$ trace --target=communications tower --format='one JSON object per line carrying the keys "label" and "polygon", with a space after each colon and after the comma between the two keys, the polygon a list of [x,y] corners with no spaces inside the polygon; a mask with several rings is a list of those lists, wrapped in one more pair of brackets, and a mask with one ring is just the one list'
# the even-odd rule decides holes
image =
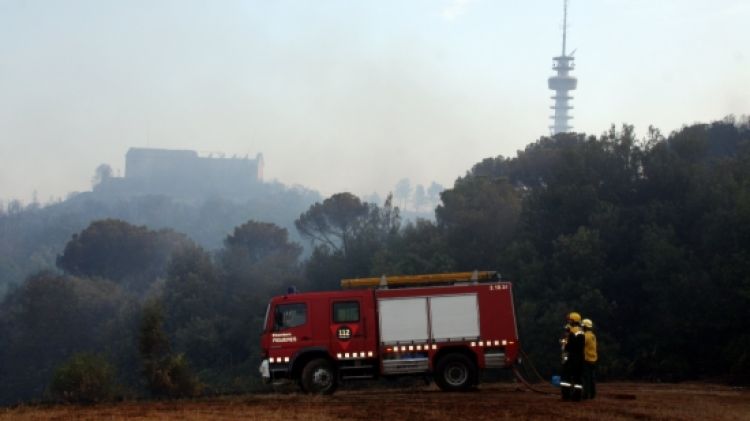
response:
{"label": "communications tower", "polygon": [[548,80],[548,88],[555,91],[555,95],[551,97],[555,102],[550,108],[554,110],[554,115],[549,117],[554,121],[550,127],[552,135],[573,131],[569,122],[573,117],[568,114],[573,107],[568,102],[574,98],[570,95],[570,91],[575,90],[577,86],[577,79],[568,73],[574,69],[574,51],[568,55],[566,51],[567,15],[567,9],[568,1],[564,0],[564,12],[562,46],[562,55],[553,58],[554,63],[552,68],[558,73],[554,76],[551,76]]}

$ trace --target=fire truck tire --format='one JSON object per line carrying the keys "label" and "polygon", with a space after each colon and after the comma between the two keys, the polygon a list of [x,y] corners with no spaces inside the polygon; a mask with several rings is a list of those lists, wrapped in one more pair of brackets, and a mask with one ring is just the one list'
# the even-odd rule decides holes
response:
{"label": "fire truck tire", "polygon": [[301,385],[304,391],[311,394],[318,394],[323,395],[332,394],[337,387],[336,374],[331,363],[328,360],[321,358],[310,360],[303,368],[301,375]]}
{"label": "fire truck tire", "polygon": [[470,358],[463,354],[457,353],[451,353],[443,357],[438,361],[434,375],[436,384],[444,391],[465,391],[471,389],[477,382],[477,368]]}

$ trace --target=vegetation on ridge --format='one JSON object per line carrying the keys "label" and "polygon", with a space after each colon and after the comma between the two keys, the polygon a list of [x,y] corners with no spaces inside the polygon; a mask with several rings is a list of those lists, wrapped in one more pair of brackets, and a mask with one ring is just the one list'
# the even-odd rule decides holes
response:
{"label": "vegetation on ridge", "polygon": [[[258,337],[268,298],[294,284],[299,290],[336,289],[340,278],[495,268],[513,282],[521,340],[526,351],[545,376],[557,370],[558,338],[566,311],[575,310],[594,320],[600,346],[602,377],[661,380],[720,379],[741,382],[750,381],[750,238],[750,128],[747,122],[726,121],[688,126],[665,137],[651,129],[646,139],[636,139],[630,126],[612,130],[599,137],[571,134],[539,139],[512,158],[499,157],[483,159],[442,193],[435,220],[403,223],[391,197],[383,205],[364,202],[350,193],[338,193],[301,211],[293,224],[310,244],[310,256],[303,258],[302,249],[280,225],[252,219],[237,223],[219,247],[206,249],[176,231],[130,224],[112,214],[88,225],[62,245],[45,253],[57,255],[58,270],[35,273],[8,293],[0,305],[0,374],[0,396],[5,403],[44,397],[56,371],[82,353],[102,356],[116,373],[116,383],[134,393],[175,396],[238,391],[257,389]],[[4,247],[21,234],[8,229],[24,212],[0,215]],[[149,336],[160,345],[154,349],[142,346]]]}

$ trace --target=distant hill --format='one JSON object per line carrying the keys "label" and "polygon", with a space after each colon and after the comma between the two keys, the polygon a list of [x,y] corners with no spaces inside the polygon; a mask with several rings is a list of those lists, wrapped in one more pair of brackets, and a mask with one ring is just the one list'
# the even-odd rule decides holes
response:
{"label": "distant hill", "polygon": [[26,207],[16,206],[0,214],[0,296],[4,295],[9,286],[20,283],[23,278],[36,271],[55,268],[55,260],[73,234],[79,232],[96,219],[115,218],[154,229],[169,228],[186,234],[203,247],[211,250],[219,248],[225,236],[235,227],[250,219],[274,223],[288,229],[291,239],[302,243],[294,227],[294,220],[312,204],[322,199],[318,192],[299,186],[288,187],[278,182],[263,182],[262,177],[262,154],[255,159],[199,157],[194,151],[174,151],[143,149],[131,149],[128,153],[125,177],[112,177],[102,165],[97,171],[99,177],[98,184],[89,192],[71,194],[67,200],[44,206],[33,204]]}

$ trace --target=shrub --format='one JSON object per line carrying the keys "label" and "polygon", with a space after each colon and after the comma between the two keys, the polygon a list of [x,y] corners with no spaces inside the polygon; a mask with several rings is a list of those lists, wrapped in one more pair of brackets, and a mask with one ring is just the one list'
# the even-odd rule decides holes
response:
{"label": "shrub", "polygon": [[156,362],[147,362],[144,372],[147,378],[148,386],[153,396],[160,397],[180,398],[185,397],[196,397],[202,392],[203,386],[191,371],[187,360],[183,354],[171,354]]}
{"label": "shrub", "polygon": [[85,403],[92,403],[110,400],[113,398],[115,390],[115,380],[114,369],[103,357],[85,353],[76,354],[62,365],[56,369],[50,387],[52,394],[58,398],[68,402]]}

